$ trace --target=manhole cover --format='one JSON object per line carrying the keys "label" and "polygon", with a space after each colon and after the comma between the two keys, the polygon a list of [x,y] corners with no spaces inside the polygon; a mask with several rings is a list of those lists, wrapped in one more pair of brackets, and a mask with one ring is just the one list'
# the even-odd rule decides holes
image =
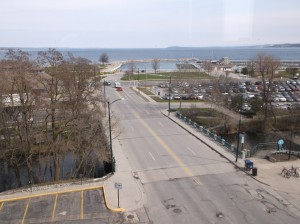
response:
{"label": "manhole cover", "polygon": [[175,213],[181,213],[182,210],[178,208],[177,208],[172,211]]}
{"label": "manhole cover", "polygon": [[126,217],[129,219],[133,219],[134,217],[135,216],[131,214]]}
{"label": "manhole cover", "polygon": [[216,217],[218,218],[222,218],[224,216],[221,212],[217,212],[219,213],[216,213]]}
{"label": "manhole cover", "polygon": [[139,223],[139,218],[138,218],[136,213],[124,213],[125,223]]}

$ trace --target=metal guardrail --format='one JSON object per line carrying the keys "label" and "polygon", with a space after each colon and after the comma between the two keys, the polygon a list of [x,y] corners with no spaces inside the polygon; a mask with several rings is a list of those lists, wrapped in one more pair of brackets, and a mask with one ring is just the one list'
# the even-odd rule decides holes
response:
{"label": "metal guardrail", "polygon": [[277,142],[271,142],[267,143],[260,143],[255,145],[251,151],[251,156],[253,156],[260,150],[267,150],[269,149],[278,150],[278,146]]}
{"label": "metal guardrail", "polygon": [[[224,141],[226,140],[219,136],[218,136],[214,133],[209,131],[209,129],[207,129],[204,127],[199,125],[195,122],[194,122],[190,119],[184,116],[180,113],[177,110],[176,115],[177,117],[185,122],[189,125],[196,129],[198,131],[204,134],[212,140],[215,141],[221,145],[229,152],[235,155],[236,155],[236,152],[237,148],[233,145],[231,143]],[[239,156],[241,157],[242,153],[240,149],[238,151]],[[251,155],[245,155],[246,157]]]}

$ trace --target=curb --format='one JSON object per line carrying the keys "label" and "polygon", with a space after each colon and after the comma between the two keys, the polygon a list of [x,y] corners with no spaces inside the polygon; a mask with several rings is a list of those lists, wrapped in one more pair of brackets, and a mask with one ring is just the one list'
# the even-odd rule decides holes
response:
{"label": "curb", "polygon": [[244,170],[244,169],[234,162],[231,159],[224,155],[220,152],[211,146],[206,142],[201,139],[193,133],[187,129],[182,125],[170,117],[171,116],[166,115],[162,110],[161,112],[162,114],[169,119],[175,123],[183,129],[185,130],[190,134],[200,141],[212,150],[227,160],[241,171],[243,172],[253,179],[260,183],[270,187],[270,185],[266,183],[263,182]]}
{"label": "curb", "polygon": [[104,199],[106,207],[110,210],[114,212],[123,212],[126,210],[123,208],[111,208],[108,204],[106,195],[104,185],[102,187],[103,191]]}

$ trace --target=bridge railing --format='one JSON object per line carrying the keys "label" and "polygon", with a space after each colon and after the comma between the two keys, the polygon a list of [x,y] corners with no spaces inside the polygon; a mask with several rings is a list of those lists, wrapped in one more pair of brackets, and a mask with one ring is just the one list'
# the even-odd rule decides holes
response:
{"label": "bridge railing", "polygon": [[[189,125],[191,126],[201,133],[205,134],[207,137],[221,145],[229,152],[235,155],[236,155],[237,149],[235,146],[228,142],[220,136],[217,135],[213,132],[212,132],[208,129],[200,125],[183,115],[177,111],[176,114],[177,117],[185,122]],[[242,153],[240,149],[238,149],[238,153],[241,158],[242,154]],[[247,156],[251,156],[249,154],[245,154],[245,158]]]}

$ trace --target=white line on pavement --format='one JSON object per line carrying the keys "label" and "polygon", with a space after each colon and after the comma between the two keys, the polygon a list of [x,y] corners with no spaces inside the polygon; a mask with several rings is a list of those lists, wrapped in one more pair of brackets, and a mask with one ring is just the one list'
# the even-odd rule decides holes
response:
{"label": "white line on pavement", "polygon": [[157,123],[162,127],[164,127],[162,123],[160,122]]}
{"label": "white line on pavement", "polygon": [[154,157],[151,153],[150,151],[149,153],[150,157],[155,161],[155,158]]}
{"label": "white line on pavement", "polygon": [[187,147],[187,148],[193,155],[197,155],[196,154],[191,148]]}

